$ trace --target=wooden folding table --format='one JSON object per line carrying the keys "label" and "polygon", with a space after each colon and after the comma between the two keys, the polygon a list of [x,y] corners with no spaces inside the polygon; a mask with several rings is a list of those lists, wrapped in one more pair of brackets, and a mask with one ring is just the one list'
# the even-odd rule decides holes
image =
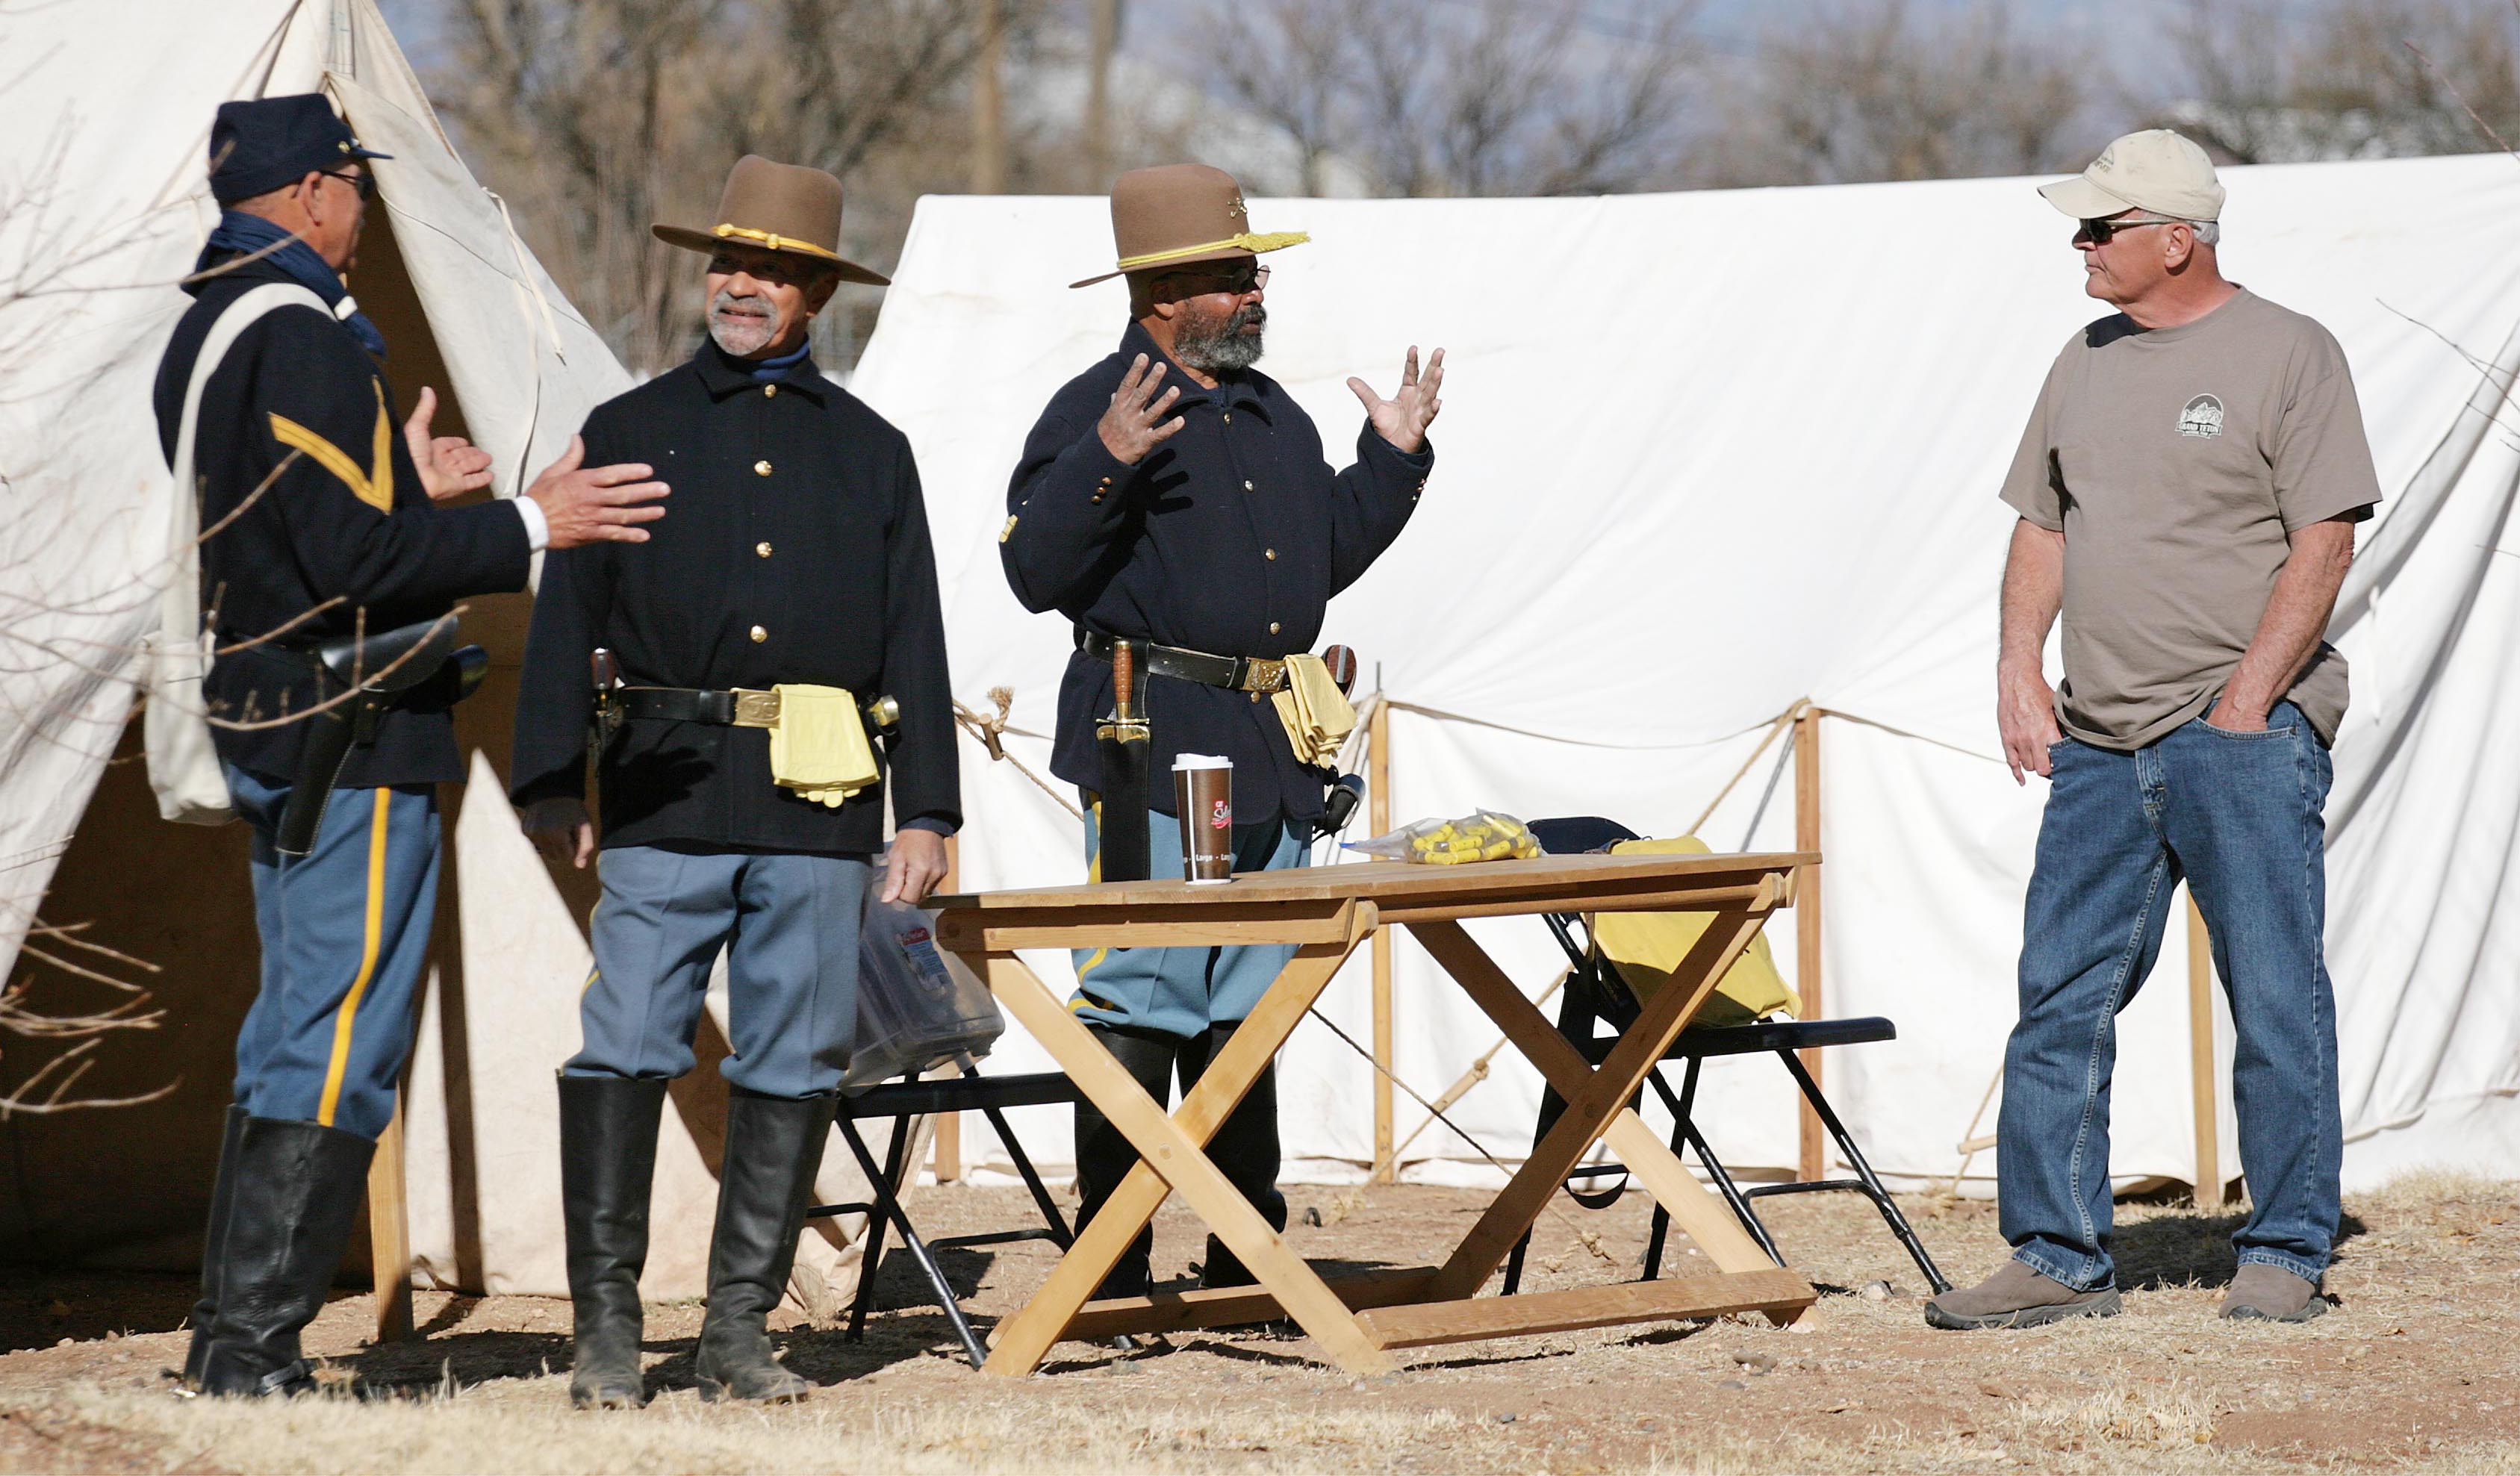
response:
{"label": "wooden folding table", "polygon": [[[1568,856],[1453,866],[1377,863],[1243,875],[1223,886],[1151,881],[937,897],[939,942],[967,962],[1143,1156],[1028,1305],[997,1327],[987,1372],[1017,1377],[1035,1370],[1055,1342],[1292,1318],[1339,1367],[1362,1374],[1391,1370],[1389,1349],[1754,1311],[1788,1323],[1816,1299],[1804,1276],[1772,1264],[1718,1198],[1702,1187],[1629,1104],[1642,1084],[1773,910],[1790,903],[1797,870],[1820,859],[1811,852],[1738,855]],[[1203,1149],[1358,944],[1382,925],[1405,925],[1569,1105],[1443,1265],[1326,1280],[1288,1248],[1207,1157]],[[1169,1117],[1018,957],[1018,949],[1295,944],[1296,954]],[[1714,922],[1596,1070],[1460,926],[1466,917],[1637,910],[1708,912]],[[1603,1140],[1715,1267],[1714,1275],[1485,1298],[1476,1295],[1595,1142]],[[1258,1278],[1259,1286],[1088,1302],[1126,1246],[1176,1191]]]}

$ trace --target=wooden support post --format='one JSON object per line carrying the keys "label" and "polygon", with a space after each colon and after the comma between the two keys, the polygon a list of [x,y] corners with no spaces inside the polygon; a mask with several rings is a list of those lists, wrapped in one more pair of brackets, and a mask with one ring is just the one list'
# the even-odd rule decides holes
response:
{"label": "wooden support post", "polygon": [[1086,177],[1078,194],[1102,194],[1110,186],[1109,108],[1110,76],[1119,28],[1119,0],[1092,0],[1090,29],[1087,105],[1084,129]]}
{"label": "wooden support post", "polygon": [[[1822,867],[1816,863],[1803,868],[1797,879],[1793,906],[1797,935],[1797,989],[1803,1020],[1825,1018],[1822,982]],[[1794,724],[1796,850],[1813,853],[1822,851],[1821,711],[1806,701]],[[1816,1112],[1806,1100],[1799,1107],[1799,1174],[1804,1181],[1822,1179],[1826,1168],[1826,1140]],[[1800,1051],[1801,1062],[1817,1085],[1822,1080],[1822,1052],[1816,1049]]]}
{"label": "wooden support post", "polygon": [[368,1206],[374,1282],[375,1343],[407,1340],[414,1332],[410,1287],[410,1251],[405,1190],[404,1117],[400,1102],[378,1141],[368,1180]]}
{"label": "wooden support post", "polygon": [[[1395,1177],[1394,1150],[1394,1100],[1391,1075],[1395,1043],[1393,955],[1395,940],[1390,929],[1379,929],[1372,938],[1372,1049],[1377,1069],[1372,1082],[1374,1183],[1392,1183]],[[1377,693],[1369,723],[1369,823],[1372,835],[1387,833],[1391,826],[1388,702]]]}
{"label": "wooden support post", "polygon": [[2186,908],[2191,1083],[2195,1161],[2193,1200],[2202,1209],[2222,1206],[2228,1178],[2221,1166],[2213,996],[2215,980],[2208,928],[2190,891]]}
{"label": "wooden support post", "polygon": [[[933,1125],[931,1157],[933,1176],[939,1185],[958,1181],[963,1156],[960,1130],[962,1117],[960,1113],[949,1112],[938,1115]],[[959,837],[948,837],[945,842],[947,862],[945,874],[937,890],[949,893],[959,891]]]}

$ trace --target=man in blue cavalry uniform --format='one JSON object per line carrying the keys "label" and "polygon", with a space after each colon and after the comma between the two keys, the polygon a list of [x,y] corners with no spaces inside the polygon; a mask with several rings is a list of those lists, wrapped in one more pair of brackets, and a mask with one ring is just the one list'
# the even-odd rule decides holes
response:
{"label": "man in blue cavalry uniform", "polygon": [[[711,228],[654,227],[658,238],[708,256],[703,299],[709,335],[689,363],[593,411],[584,435],[597,455],[634,456],[663,468],[675,482],[675,514],[646,547],[587,550],[548,560],[528,641],[512,790],[547,854],[585,866],[598,845],[584,801],[590,722],[599,712],[602,894],[591,924],[595,968],[581,996],[583,1047],[561,1073],[562,1191],[576,1333],[571,1397],[580,1407],[632,1408],[644,1402],[639,1288],[659,1120],[668,1082],[695,1067],[692,1044],[715,957],[728,952],[731,1101],[696,1375],[704,1398],[796,1400],[807,1386],[774,1360],[765,1320],[782,1296],[853,1040],[862,911],[882,838],[886,778],[896,826],[882,900],[921,901],[944,874],[944,840],[960,824],[959,779],[939,596],[920,485],[906,437],[818,370],[809,353],[810,323],[842,279],[881,286],[887,279],[839,257],[842,185],[827,172],[747,157],[734,167]],[[863,703],[887,696],[898,710],[887,774],[850,792],[805,792],[780,765],[808,741],[809,703],[852,726]]]}
{"label": "man in blue cavalry uniform", "polygon": [[432,391],[401,430],[379,362],[384,342],[348,295],[340,274],[355,254],[372,157],[320,95],[224,104],[210,133],[211,188],[224,212],[185,289],[197,299],[178,324],[156,381],[155,408],[170,466],[189,459],[200,501],[202,590],[218,649],[202,692],[234,810],[253,824],[252,874],[262,954],[260,990],[243,1027],[185,1377],[209,1394],[286,1393],[310,1382],[297,1334],[323,1304],[361,1200],[375,1140],[392,1118],[433,911],[441,838],[433,785],[464,778],[441,682],[425,683],[362,715],[353,743],[341,690],[318,652],[348,649],[366,677],[402,627],[438,634],[418,648],[441,660],[454,599],[525,586],[532,552],[600,538],[642,539],[662,489],[640,467],[580,470],[574,452],[543,473],[523,498],[445,509],[434,504],[489,485],[489,457],[456,437],[431,437]]}
{"label": "man in blue cavalry uniform", "polygon": [[[1266,321],[1260,254],[1302,243],[1302,233],[1253,235],[1235,179],[1206,165],[1181,164],[1135,171],[1118,180],[1111,198],[1118,268],[1075,287],[1127,276],[1132,319],[1117,351],[1060,388],[1032,430],[1012,482],[1000,552],[1012,589],[1027,608],[1066,615],[1079,641],[1062,681],[1052,772],[1086,790],[1089,875],[1105,880],[1103,825],[1142,827],[1152,875],[1180,876],[1180,847],[1169,789],[1158,783],[1141,814],[1117,814],[1098,760],[1097,720],[1114,708],[1113,643],[1129,643],[1144,693],[1130,695],[1151,729],[1145,769],[1160,777],[1184,751],[1231,758],[1238,872],[1304,866],[1329,775],[1298,759],[1270,695],[1285,683],[1282,659],[1319,638],[1328,599],[1360,577],[1408,523],[1433,464],[1425,433],[1439,407],[1440,349],[1420,376],[1414,346],[1396,399],[1381,399],[1361,379],[1348,381],[1369,415],[1351,468],[1332,472],[1312,421],[1276,380],[1255,371]],[[1292,954],[1282,946],[1080,951],[1074,1010],[1159,1103],[1177,1075],[1185,1094]],[[1277,1229],[1284,1226],[1273,1067],[1209,1142],[1210,1157]],[[1089,1104],[1078,1107],[1076,1133],[1081,1221],[1090,1221],[1138,1159],[1134,1147]],[[1105,1281],[1102,1295],[1137,1295],[1148,1284],[1151,1233],[1142,1234]],[[1247,1284],[1250,1274],[1211,1235],[1202,1274],[1209,1285]]]}

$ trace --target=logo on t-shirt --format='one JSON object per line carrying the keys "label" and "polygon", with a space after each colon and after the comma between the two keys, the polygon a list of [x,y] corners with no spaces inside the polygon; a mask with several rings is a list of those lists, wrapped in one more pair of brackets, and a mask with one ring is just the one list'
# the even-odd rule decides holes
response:
{"label": "logo on t-shirt", "polygon": [[2210,438],[2219,436],[2224,428],[2225,411],[2220,399],[2211,394],[2200,394],[2189,401],[2182,410],[2178,425],[2178,431],[2184,436]]}

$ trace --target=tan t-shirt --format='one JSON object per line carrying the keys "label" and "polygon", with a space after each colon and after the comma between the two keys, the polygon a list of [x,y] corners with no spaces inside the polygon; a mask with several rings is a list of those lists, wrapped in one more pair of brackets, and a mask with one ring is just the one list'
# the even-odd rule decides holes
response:
{"label": "tan t-shirt", "polygon": [[[2057,719],[2066,735],[2102,747],[2132,752],[2210,709],[2253,639],[2295,529],[2338,515],[2365,516],[2381,495],[2343,350],[2318,323],[2243,291],[2204,318],[2174,328],[2144,331],[2121,314],[2092,323],[2068,342],[2049,373],[2001,494],[2027,520],[2065,534],[2062,605],[2064,680],[2056,692]],[[2287,696],[2331,742],[2347,705],[2346,661],[2324,643]]]}

